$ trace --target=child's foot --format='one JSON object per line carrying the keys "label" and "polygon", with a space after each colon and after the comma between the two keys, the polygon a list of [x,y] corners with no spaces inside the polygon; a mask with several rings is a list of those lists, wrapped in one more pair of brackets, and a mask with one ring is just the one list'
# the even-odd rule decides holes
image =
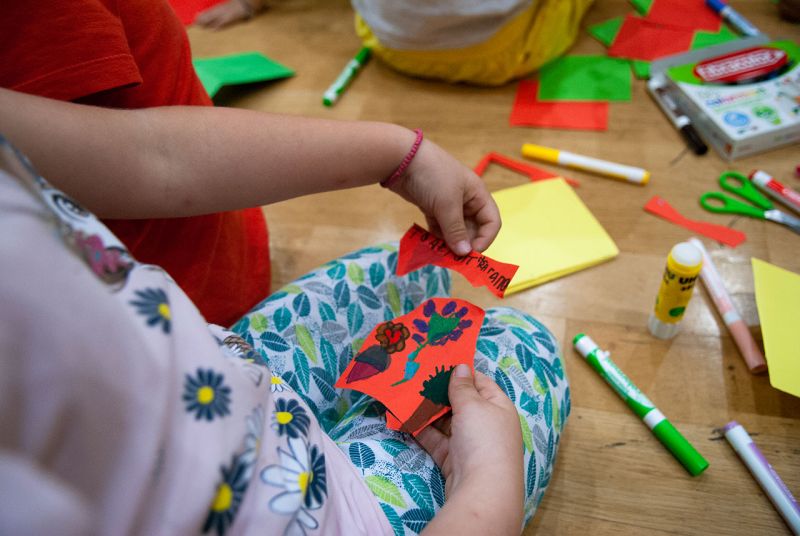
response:
{"label": "child's foot", "polygon": [[228,0],[204,11],[199,14],[193,24],[216,30],[224,27],[236,22],[249,19],[262,8],[262,0]]}

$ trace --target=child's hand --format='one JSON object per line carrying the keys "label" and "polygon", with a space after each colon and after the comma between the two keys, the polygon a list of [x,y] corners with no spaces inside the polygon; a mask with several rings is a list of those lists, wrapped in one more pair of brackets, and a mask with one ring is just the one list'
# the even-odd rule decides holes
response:
{"label": "child's hand", "polygon": [[228,1],[214,6],[198,14],[194,22],[195,25],[217,30],[239,21],[251,18],[261,7],[261,0],[228,0]]}
{"label": "child's hand", "polygon": [[430,231],[444,238],[451,250],[460,255],[466,255],[472,250],[483,251],[491,244],[500,229],[501,221],[497,206],[480,178],[433,142],[425,139],[420,146],[405,175],[392,189],[407,200],[417,205],[425,215]]}
{"label": "child's hand", "polygon": [[[524,492],[523,473],[523,445],[518,414],[513,403],[492,379],[478,372],[473,379],[467,365],[459,365],[452,373],[449,388],[449,397],[453,409],[449,435],[430,425],[416,436],[420,444],[433,458],[445,476],[448,501],[454,500],[461,504],[474,504],[473,514],[484,519],[475,519],[476,527],[482,521],[491,521],[496,530],[507,526],[511,532],[518,532],[522,524]],[[495,530],[499,535],[505,531]]]}

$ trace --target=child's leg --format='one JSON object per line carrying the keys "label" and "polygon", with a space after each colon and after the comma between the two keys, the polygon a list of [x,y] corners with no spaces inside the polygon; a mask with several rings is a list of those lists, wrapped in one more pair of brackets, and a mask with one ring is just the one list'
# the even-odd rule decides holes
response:
{"label": "child's leg", "polygon": [[[525,495],[525,520],[529,520],[541,500],[550,480],[561,432],[570,409],[569,391],[556,340],[544,326],[528,315],[510,308],[488,309],[480,334],[474,368],[495,380],[515,404],[519,413],[524,445]],[[361,471],[397,534],[420,532],[444,502],[444,484],[441,473],[432,460],[410,436],[385,429],[385,419],[376,411],[369,398],[363,397],[330,433],[331,437]]]}
{"label": "child's leg", "polygon": [[327,433],[339,420],[360,394],[345,390],[334,389],[333,385],[359,349],[364,339],[377,324],[409,312],[429,297],[449,295],[450,278],[447,270],[429,266],[401,277],[395,275],[397,260],[397,244],[388,244],[363,249],[334,260],[305,275],[270,296],[239,321],[232,329],[254,347],[272,371],[274,389],[281,389],[283,382],[287,383],[306,401]]}

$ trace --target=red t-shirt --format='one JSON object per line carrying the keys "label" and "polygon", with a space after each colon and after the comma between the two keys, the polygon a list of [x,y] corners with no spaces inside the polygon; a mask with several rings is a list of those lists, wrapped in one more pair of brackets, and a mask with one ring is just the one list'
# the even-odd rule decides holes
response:
{"label": "red t-shirt", "polygon": [[[25,0],[6,3],[0,18],[0,86],[35,95],[108,107],[129,109],[171,105],[212,105],[194,71],[187,34],[165,0],[61,0],[57,2]],[[268,294],[270,281],[269,249],[266,223],[260,207],[244,210],[183,218],[139,220],[113,220],[105,222],[140,261],[162,266],[190,296],[209,322],[229,325]]]}

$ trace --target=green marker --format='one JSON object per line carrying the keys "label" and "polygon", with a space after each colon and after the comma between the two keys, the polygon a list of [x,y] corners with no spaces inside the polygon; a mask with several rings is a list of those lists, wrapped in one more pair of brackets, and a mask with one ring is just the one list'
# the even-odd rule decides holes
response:
{"label": "green marker", "polygon": [[601,350],[595,342],[588,336],[581,333],[572,340],[576,349],[601,376],[605,379],[636,415],[640,417],[656,436],[692,476],[697,476],[707,468],[709,464],[652,403],[611,360],[608,352]]}
{"label": "green marker", "polygon": [[326,91],[323,96],[323,104],[329,107],[334,104],[359,71],[366,63],[370,59],[371,52],[368,47],[362,47],[354,58],[350,60],[338,77]]}

